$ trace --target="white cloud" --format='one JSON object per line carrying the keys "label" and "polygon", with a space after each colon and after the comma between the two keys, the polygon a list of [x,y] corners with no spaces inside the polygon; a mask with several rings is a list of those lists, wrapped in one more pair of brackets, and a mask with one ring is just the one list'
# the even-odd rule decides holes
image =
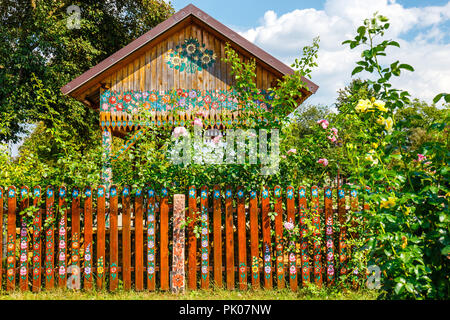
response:
{"label": "white cloud", "polygon": [[[450,0],[445,6],[434,6],[406,8],[392,0],[327,0],[323,10],[309,9],[295,10],[278,17],[274,10],[267,11],[261,21],[261,25],[240,33],[245,37],[289,65],[300,54],[303,47],[310,44],[315,36],[319,35],[321,39],[318,62],[319,66],[313,73],[313,80],[320,87],[316,95],[308,99],[310,103],[332,104],[337,96],[336,91],[351,81],[351,72],[359,56],[360,49],[351,50],[346,46],[341,45],[342,41],[353,38],[358,27],[364,18],[370,17],[377,11],[390,19],[390,28],[385,37],[397,40],[401,45],[400,49],[392,47],[388,52],[387,62],[391,63],[396,60],[412,65],[417,70],[413,73],[404,71],[399,79],[394,81],[395,85],[402,89],[406,89],[415,97],[429,101],[438,93],[450,90],[450,43],[442,43],[448,35],[443,25],[450,20]],[[414,40],[405,40],[405,35],[409,32],[416,32]]]}

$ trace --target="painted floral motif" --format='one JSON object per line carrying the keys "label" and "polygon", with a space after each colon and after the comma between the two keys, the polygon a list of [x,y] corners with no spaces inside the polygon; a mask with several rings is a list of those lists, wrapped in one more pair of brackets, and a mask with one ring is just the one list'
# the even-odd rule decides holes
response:
{"label": "painted floral motif", "polygon": [[100,198],[104,197],[105,193],[105,188],[103,187],[99,187],[98,189],[97,196]]}
{"label": "painted floral motif", "polygon": [[194,187],[191,187],[189,190],[189,197],[195,199],[196,195],[196,191]]}
{"label": "painted floral motif", "polygon": [[259,277],[259,267],[258,258],[255,256],[253,256],[252,259],[252,274],[254,279],[258,279]]}
{"label": "painted floral motif", "polygon": [[220,195],[220,191],[219,190],[215,190],[213,194],[215,199],[219,199]]}
{"label": "painted floral motif", "polygon": [[74,232],[72,238],[72,256],[71,261],[72,259],[72,265],[78,265],[79,257],[79,234],[76,232]]}
{"label": "painted floral motif", "polygon": [[264,263],[264,270],[266,280],[271,278],[271,270],[272,272],[271,265],[271,258],[269,245],[266,242],[265,244]]}
{"label": "painted floral motif", "polygon": [[[26,281],[27,279],[27,253],[28,249],[27,232],[27,225],[24,217],[22,217],[21,225],[20,240],[20,273],[21,279]],[[22,193],[22,197],[24,197],[23,192]],[[22,191],[24,190],[23,188]]]}
{"label": "painted floral motif", "polygon": [[245,282],[246,274],[246,269],[247,271],[246,264],[243,262],[239,264],[239,275],[242,280],[242,282]]}
{"label": "painted floral motif", "polygon": [[124,197],[128,197],[130,192],[129,188],[127,187],[126,186],[123,190],[123,192],[122,192]]}
{"label": "painted floral motif", "polygon": [[256,197],[256,192],[254,191],[250,191],[250,197],[251,199],[255,199]]}
{"label": "painted floral motif", "polygon": [[118,272],[117,263],[111,263],[110,268],[110,273],[112,280],[116,280],[117,276],[118,276]]}
{"label": "painted floral motif", "polygon": [[[147,276],[149,281],[153,279],[155,270],[154,259],[155,261],[155,238],[154,234],[155,232],[155,228],[154,219],[155,221],[154,205],[151,203],[149,203],[147,211]],[[153,190],[149,190],[149,195],[154,193]]]}
{"label": "painted floral motif", "polygon": [[[59,275],[61,279],[65,279],[66,275],[66,220],[64,216],[60,219],[59,226],[59,242],[58,251],[59,271]],[[60,193],[61,195],[61,190],[65,190],[61,188]]]}
{"label": "painted floral motif", "polygon": [[293,199],[294,193],[293,189],[291,188],[293,187],[289,187],[287,191],[287,198],[289,199]]}
{"label": "painted floral motif", "polygon": [[10,186],[8,193],[8,197],[10,198],[14,198],[15,196],[15,189],[11,187]]}
{"label": "painted floral motif", "polygon": [[[48,227],[46,234],[46,248],[45,265],[45,269],[46,277],[47,281],[51,281],[53,279],[54,255],[54,228],[53,224]],[[45,219],[50,220],[54,219],[53,204],[54,203],[50,203],[46,209],[47,214]],[[53,197],[53,190],[49,188],[47,190],[47,197],[49,198]]]}
{"label": "painted floral motif", "polygon": [[216,59],[216,55],[212,50],[206,49],[206,44],[200,44],[197,39],[192,37],[184,40],[181,45],[177,45],[174,50],[169,50],[166,56],[166,62],[170,68],[177,70],[181,72],[185,71],[192,74],[197,72],[201,72],[203,69],[207,69],[215,63]]}
{"label": "painted floral motif", "polygon": [[72,192],[72,196],[74,199],[78,197],[79,193],[79,190],[76,188],[74,188]]}
{"label": "painted floral motif", "polygon": [[172,289],[176,292],[184,288],[185,269],[185,258],[184,260],[185,252],[185,234],[184,230],[182,226],[184,222],[184,217],[185,213],[179,205],[181,205],[175,201],[174,203],[173,216],[173,244],[172,267]]}
{"label": "painted floral motif", "polygon": [[244,194],[243,190],[239,190],[237,193],[238,198],[241,199],[243,198]]}
{"label": "painted floral motif", "polygon": [[[144,110],[163,112],[167,111],[206,110],[214,110],[220,113],[221,110],[235,111],[242,107],[239,103],[237,91],[217,90],[177,89],[179,90],[155,91],[129,91],[123,92],[109,91],[105,91],[100,98],[101,112],[122,112],[131,115],[136,114]],[[103,141],[109,144],[111,136],[110,132],[106,128],[109,127],[124,127],[134,125],[136,120],[127,120],[123,121],[102,121],[101,126],[105,128],[103,133]],[[259,95],[254,102],[260,108],[270,110],[271,106],[263,103],[262,101],[272,98],[272,93],[264,90],[260,90]],[[167,122],[160,122],[153,120],[151,124],[159,126],[169,125],[178,126],[184,126],[184,121],[180,120],[176,120],[171,124]],[[208,119],[204,119],[204,124],[209,126]],[[147,123],[137,123],[144,126]],[[237,124],[238,120],[233,121]]]}
{"label": "painted floral motif", "polygon": [[[331,214],[327,215],[325,223],[326,223],[326,234],[325,238],[326,244],[326,250],[327,270],[327,278],[329,282],[333,281],[334,277],[334,258],[333,235],[333,216],[334,215]],[[329,198],[331,198],[331,193],[332,193],[330,188],[326,188],[325,194],[329,193],[330,194]]]}
{"label": "painted floral motif", "polygon": [[339,198],[344,198],[345,197],[345,193],[343,189],[339,189],[338,194]]}
{"label": "painted floral motif", "polygon": [[231,198],[232,194],[231,190],[226,190],[225,194],[226,198]]}
{"label": "painted floral motif", "polygon": [[104,263],[103,256],[102,256],[98,258],[97,263],[97,274],[99,278],[103,278],[104,270]]}
{"label": "painted floral motif", "polygon": [[91,275],[92,259],[91,247],[91,243],[88,243],[86,246],[84,260],[84,272],[85,278],[86,280],[90,279]]}
{"label": "painted floral motif", "polygon": [[207,191],[206,190],[202,190],[201,193],[201,197],[202,199],[206,199],[207,197]]}
{"label": "painted floral motif", "polygon": [[[38,280],[40,276],[41,271],[40,270],[41,266],[40,265],[41,257],[40,259],[41,254],[40,235],[40,213],[41,212],[37,211],[33,220],[33,278],[34,280]],[[36,188],[34,190],[34,194],[37,198],[38,197],[40,193],[40,189]]]}
{"label": "painted floral motif", "polygon": [[12,234],[8,234],[7,251],[7,279],[11,282],[13,282],[15,278],[15,243],[14,238]]}
{"label": "painted floral motif", "polygon": [[[311,190],[312,196],[312,210],[311,210],[313,218],[314,234],[316,237],[320,236],[320,221],[318,200],[318,189],[315,185]],[[315,282],[318,284],[322,282],[322,271],[321,254],[320,256],[321,249],[319,240],[315,239],[313,243],[314,249],[314,258],[313,263]]]}
{"label": "painted floral motif", "polygon": [[[208,277],[209,273],[209,257],[208,234],[208,225],[209,225],[207,208],[203,205],[201,205],[202,213],[201,225],[202,229],[201,242],[201,251],[202,255],[201,256],[201,276],[205,281]],[[202,190],[205,191],[206,193],[206,190]]]}
{"label": "painted floral motif", "polygon": [[269,195],[269,193],[267,189],[265,189],[262,191],[262,195],[263,199],[267,199]]}
{"label": "painted floral motif", "polygon": [[276,198],[279,198],[281,195],[281,187],[277,186],[274,191],[274,194]]}
{"label": "painted floral motif", "polygon": [[161,196],[164,197],[166,197],[168,194],[168,190],[165,188],[163,188],[161,192]]}
{"label": "painted floral motif", "polygon": [[22,188],[21,191],[21,199],[25,199],[26,198],[28,194],[28,190],[26,188]]}

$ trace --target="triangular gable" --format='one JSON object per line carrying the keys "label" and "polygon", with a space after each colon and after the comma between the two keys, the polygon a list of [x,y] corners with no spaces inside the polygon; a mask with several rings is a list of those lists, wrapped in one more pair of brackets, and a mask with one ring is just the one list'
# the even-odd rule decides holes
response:
{"label": "triangular gable", "polygon": [[[208,87],[200,88],[191,85],[187,77],[185,83],[173,83],[173,87],[152,87],[150,77],[145,78],[145,71],[133,69],[137,61],[147,62],[152,61],[152,57],[146,58],[145,56],[155,46],[181,32],[193,24],[199,29],[203,29],[215,39],[222,42],[221,46],[217,47],[217,40],[214,45],[206,44],[207,49],[223,51],[223,43],[228,41],[232,46],[244,59],[256,58],[258,70],[257,82],[266,72],[267,80],[260,80],[260,89],[264,89],[273,84],[273,79],[280,78],[286,74],[292,74],[293,70],[272,56],[191,4],[190,4],[146,33],[61,88],[62,92],[75,98],[94,108],[100,108],[100,94],[101,88],[115,90],[114,85],[122,91],[137,90],[153,90],[185,88],[216,90],[224,88],[216,88],[214,80]],[[132,84],[121,86],[119,76],[124,74],[123,68],[130,70],[135,74]],[[307,79],[304,79],[310,90],[305,92],[302,101],[317,90],[318,86]],[[171,41],[173,46],[182,44],[186,39],[179,37],[180,42]],[[155,53],[167,56],[166,51],[160,52]],[[174,66],[165,65],[161,68],[169,68]],[[230,70],[217,71],[222,74]],[[165,78],[159,82],[166,84]],[[170,45],[166,49],[171,50]],[[206,72],[204,76],[210,76]]]}

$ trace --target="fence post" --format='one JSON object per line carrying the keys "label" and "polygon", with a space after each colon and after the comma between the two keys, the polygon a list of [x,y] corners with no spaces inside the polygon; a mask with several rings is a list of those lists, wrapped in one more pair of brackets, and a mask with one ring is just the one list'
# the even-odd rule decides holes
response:
{"label": "fence post", "polygon": [[33,205],[36,211],[35,210],[33,221],[33,273],[32,292],[39,292],[41,288],[41,226],[41,210],[40,206],[41,194],[41,186],[35,186],[33,192]]}
{"label": "fence post", "polygon": [[320,240],[317,238],[321,238],[320,224],[319,201],[318,187],[314,185],[311,189],[312,199],[312,221],[314,229],[313,235],[315,238],[313,244],[314,248],[313,253],[314,251],[314,257],[313,261],[314,265],[314,280],[316,285],[320,287],[322,286],[323,279],[322,278],[322,268]]}
{"label": "fence post", "polygon": [[46,202],[46,220],[51,222],[47,227],[46,232],[46,245],[45,268],[45,275],[46,273],[45,282],[45,289],[53,289],[54,285],[54,220],[54,193],[52,185],[47,187]]}
{"label": "fence post", "polygon": [[173,202],[173,233],[172,278],[172,292],[176,293],[183,292],[185,288],[185,231],[182,225],[185,220],[185,194],[175,194]]}
{"label": "fence post", "polygon": [[105,186],[98,186],[97,193],[97,264],[96,268],[97,278],[97,289],[102,289],[104,280],[106,259],[105,261],[105,204],[106,190]]}
{"label": "fence post", "polygon": [[143,272],[143,206],[143,198],[141,189],[137,189],[135,196],[135,258],[135,287],[136,291],[141,291],[144,289]]}
{"label": "fence post", "polygon": [[235,276],[234,267],[234,236],[233,223],[232,200],[232,194],[231,187],[227,185],[225,193],[225,216],[226,222],[225,220],[226,246],[226,263],[227,285],[227,289],[232,290],[234,289]]}
{"label": "fence post", "polygon": [[92,289],[93,278],[92,273],[92,267],[93,245],[93,232],[92,227],[93,223],[92,208],[92,190],[89,185],[85,190],[85,197],[86,195],[84,206],[84,269],[84,289],[88,290]]}
{"label": "fence post", "polygon": [[325,220],[326,230],[325,234],[326,246],[326,260],[327,266],[326,271],[327,277],[327,281],[328,287],[334,283],[334,276],[335,272],[334,265],[334,255],[333,232],[333,222],[332,195],[332,191],[330,187],[326,187],[324,191]]}
{"label": "fence post", "polygon": [[[21,291],[25,291],[28,290],[28,248],[27,225],[27,215],[23,213],[21,218],[20,239],[20,264],[19,273],[20,271],[19,286]],[[21,210],[27,209],[29,205],[29,191],[28,187],[24,186],[21,189]]]}
{"label": "fence post", "polygon": [[246,229],[245,206],[245,201],[243,188],[239,186],[237,193],[237,202],[238,236],[238,243],[239,265],[239,286],[241,290],[247,289],[247,252],[246,254],[247,246]]}
{"label": "fence post", "polygon": [[67,283],[66,272],[66,266],[67,258],[66,260],[67,252],[67,220],[66,203],[65,199],[66,195],[66,187],[60,187],[59,192],[59,212],[61,212],[61,218],[59,222],[58,237],[58,255],[57,253],[58,261],[58,282],[60,288],[65,288]]}
{"label": "fence post", "polygon": [[308,246],[308,240],[307,236],[308,228],[306,220],[307,220],[307,212],[306,189],[304,186],[300,186],[298,191],[299,195],[299,209],[300,223],[301,255],[301,259],[302,281],[303,287],[305,287],[309,284],[310,280],[310,268]]}
{"label": "fence post", "polygon": [[276,249],[276,263],[277,285],[280,290],[285,287],[284,257],[283,252],[283,246],[282,242],[283,234],[283,212],[282,205],[281,186],[275,186],[274,191],[275,204],[274,205],[274,210],[277,214],[275,218],[275,237],[276,237],[275,241]]}
{"label": "fence post", "polygon": [[188,287],[193,290],[196,289],[197,281],[196,272],[197,274],[197,261],[196,257],[197,253],[197,239],[194,233],[194,229],[196,224],[197,216],[197,206],[196,199],[197,195],[195,186],[191,186],[189,189],[188,201],[189,207],[189,217],[191,220],[188,227]]}
{"label": "fence post", "polygon": [[202,218],[202,225],[201,248],[201,254],[202,252],[201,259],[201,285],[202,289],[207,289],[209,286],[209,276],[210,272],[209,267],[210,254],[209,250],[209,223],[208,200],[208,190],[206,186],[203,186],[200,193],[201,197],[200,201]]}
{"label": "fence post", "polygon": [[268,187],[263,187],[261,194],[262,228],[263,243],[264,271],[264,280],[266,289],[271,289],[273,284],[272,277],[272,269],[271,260],[272,256],[271,239],[271,221],[269,215],[270,206],[269,191]]}
{"label": "fence post", "polygon": [[[291,251],[288,255],[289,259],[289,269],[290,283],[290,287],[292,291],[296,291],[298,287],[297,256],[295,252],[296,244],[291,241],[289,245]],[[292,223],[295,227],[296,222],[295,215],[295,195],[293,186],[288,186],[286,193],[286,204],[287,216],[288,222]]]}

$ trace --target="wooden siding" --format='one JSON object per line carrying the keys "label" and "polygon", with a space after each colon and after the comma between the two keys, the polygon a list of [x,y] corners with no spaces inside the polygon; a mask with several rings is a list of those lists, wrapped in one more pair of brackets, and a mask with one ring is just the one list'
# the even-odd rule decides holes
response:
{"label": "wooden siding", "polygon": [[[156,44],[144,53],[132,61],[127,64],[122,66],[103,81],[106,87],[113,91],[121,92],[131,90],[147,91],[152,90],[162,91],[181,88],[186,89],[213,90],[229,90],[232,84],[233,78],[230,73],[230,66],[223,62],[222,58],[225,54],[225,48],[226,42],[216,37],[211,33],[195,24],[191,24],[173,34]],[[181,72],[177,70],[170,68],[166,61],[166,56],[169,50],[174,50],[176,46],[181,44],[190,37],[197,38],[200,44],[205,43],[206,49],[213,50],[216,55],[216,60],[215,64],[207,69],[191,74],[185,71]],[[277,75],[266,69],[261,64],[257,64],[257,85],[259,89],[266,89],[276,84]],[[247,62],[250,60],[241,54],[239,54],[242,60]]]}

